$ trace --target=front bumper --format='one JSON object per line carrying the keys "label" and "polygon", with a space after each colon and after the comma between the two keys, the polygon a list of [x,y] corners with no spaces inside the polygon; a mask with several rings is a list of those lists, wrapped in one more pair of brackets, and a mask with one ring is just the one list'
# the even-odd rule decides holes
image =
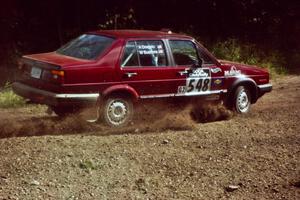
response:
{"label": "front bumper", "polygon": [[272,90],[272,84],[268,83],[269,84],[258,85],[259,91],[259,95],[261,96],[266,93],[269,92],[273,91]]}
{"label": "front bumper", "polygon": [[44,104],[52,106],[56,106],[66,104],[84,104],[93,103],[97,101],[99,97],[99,93],[88,93],[72,94],[74,93],[60,94],[51,92],[32,87],[28,85],[18,82],[16,82],[12,84],[13,91],[18,95],[30,100],[31,101],[35,103]]}

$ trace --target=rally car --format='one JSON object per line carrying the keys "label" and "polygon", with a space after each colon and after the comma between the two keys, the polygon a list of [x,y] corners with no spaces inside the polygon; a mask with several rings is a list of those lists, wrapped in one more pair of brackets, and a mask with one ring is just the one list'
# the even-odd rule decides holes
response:
{"label": "rally car", "polygon": [[238,113],[247,113],[252,105],[264,94],[271,91],[272,87],[269,81],[269,74],[267,70],[252,66],[217,59],[198,42],[190,36],[161,31],[123,30],[101,30],[83,34],[57,50],[53,52],[23,56],[20,63],[21,76],[12,86],[15,93],[35,103],[48,105],[57,115],[63,116],[87,105],[93,105],[97,107],[98,118],[111,126],[124,126],[129,122],[134,114],[135,103],[141,102],[145,99],[159,100],[169,98],[175,98],[184,101],[191,99],[199,98],[209,101],[213,100],[223,102],[229,108],[234,110]]}

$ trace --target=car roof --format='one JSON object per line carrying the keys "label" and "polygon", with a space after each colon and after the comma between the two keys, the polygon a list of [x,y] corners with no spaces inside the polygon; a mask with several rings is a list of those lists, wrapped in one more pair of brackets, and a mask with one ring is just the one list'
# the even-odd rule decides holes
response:
{"label": "car roof", "polygon": [[181,34],[174,33],[161,31],[157,31],[141,30],[129,30],[124,29],[120,30],[101,30],[89,32],[91,34],[96,34],[109,36],[117,38],[137,38],[142,37],[161,38],[170,38],[189,39],[193,39],[192,37]]}

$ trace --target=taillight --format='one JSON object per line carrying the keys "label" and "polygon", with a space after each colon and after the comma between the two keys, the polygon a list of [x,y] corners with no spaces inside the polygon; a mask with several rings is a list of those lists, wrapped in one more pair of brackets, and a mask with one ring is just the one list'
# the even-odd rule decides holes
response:
{"label": "taillight", "polygon": [[47,71],[49,70],[44,70],[43,75],[43,80],[44,80],[55,83],[63,83],[64,78],[65,74],[66,73],[62,70],[53,70]]}
{"label": "taillight", "polygon": [[60,70],[51,70],[51,74],[52,74],[54,79],[58,79],[59,77],[63,78],[64,76],[64,71]]}
{"label": "taillight", "polygon": [[64,79],[65,73],[63,70],[51,70],[52,78],[53,82],[55,82],[62,83]]}

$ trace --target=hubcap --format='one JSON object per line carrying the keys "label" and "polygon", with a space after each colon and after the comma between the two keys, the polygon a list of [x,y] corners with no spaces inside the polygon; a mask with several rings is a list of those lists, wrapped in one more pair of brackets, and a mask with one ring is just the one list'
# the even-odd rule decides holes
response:
{"label": "hubcap", "polygon": [[115,101],[111,101],[108,106],[107,115],[108,119],[111,123],[115,125],[119,125],[125,122],[126,118],[128,114],[128,111],[126,103],[120,100],[113,100]]}
{"label": "hubcap", "polygon": [[237,104],[238,108],[242,113],[247,112],[250,104],[247,93],[244,89],[242,90],[241,90],[237,98]]}

